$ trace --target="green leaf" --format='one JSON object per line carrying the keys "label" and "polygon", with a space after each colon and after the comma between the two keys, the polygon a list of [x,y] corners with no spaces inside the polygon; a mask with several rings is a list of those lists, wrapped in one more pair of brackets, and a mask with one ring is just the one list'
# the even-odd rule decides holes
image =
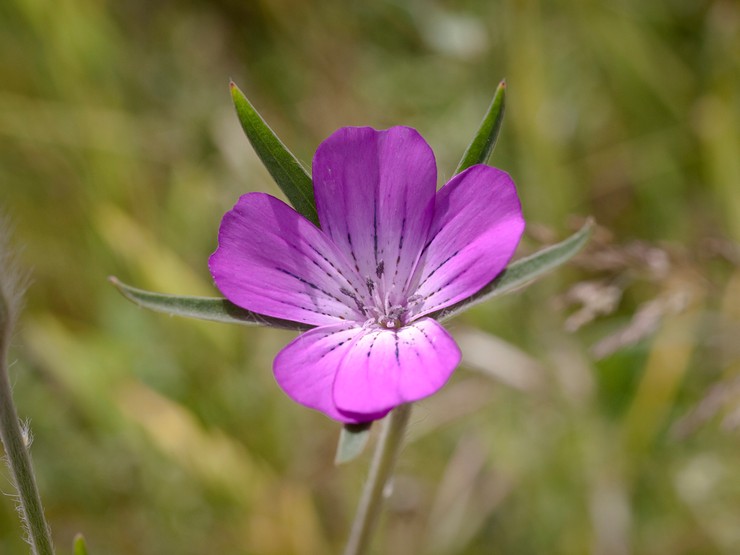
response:
{"label": "green leaf", "polygon": [[296,210],[318,226],[318,221],[312,180],[310,175],[303,166],[282,142],[262,118],[239,88],[232,81],[230,85],[232,97],[242,128],[257,154],[277,184],[285,194]]}
{"label": "green leaf", "polygon": [[73,551],[74,555],[88,555],[88,551],[84,537],[78,533],[74,539]]}
{"label": "green leaf", "polygon": [[335,464],[337,465],[346,463],[358,457],[363,451],[367,444],[369,439],[372,422],[358,424],[345,424],[340,433],[335,460]]}
{"label": "green leaf", "polygon": [[299,330],[306,330],[313,327],[305,324],[266,316],[243,309],[223,298],[180,296],[157,293],[135,288],[125,284],[114,277],[110,277],[109,281],[128,299],[141,307],[171,315],[227,323],[246,325],[262,325],[286,329]]}
{"label": "green leaf", "polygon": [[506,83],[503,79],[498,86],[488,110],[481,123],[478,131],[470,144],[466,150],[455,172],[457,174],[474,165],[479,164],[486,164],[495,146],[503,120],[505,108],[505,97]]}
{"label": "green leaf", "polygon": [[493,297],[509,293],[524,286],[568,261],[584,246],[590,237],[593,225],[593,221],[589,219],[580,230],[563,241],[517,261],[509,265],[506,269],[487,285],[470,297],[429,316],[440,321],[444,321],[473,306]]}

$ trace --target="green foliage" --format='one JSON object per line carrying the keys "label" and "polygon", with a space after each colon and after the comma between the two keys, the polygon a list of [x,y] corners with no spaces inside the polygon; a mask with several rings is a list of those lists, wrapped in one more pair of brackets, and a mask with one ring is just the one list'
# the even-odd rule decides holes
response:
{"label": "green foliage", "polygon": [[476,164],[483,164],[487,163],[495,147],[501,128],[505,111],[505,97],[506,85],[505,81],[501,81],[497,88],[488,110],[485,115],[477,132],[464,154],[455,172],[455,175]]}
{"label": "green foliage", "polygon": [[[376,546],[379,553],[568,555],[583,552],[732,555],[739,551],[734,515],[740,510],[740,481],[735,470],[740,448],[731,428],[736,387],[738,299],[736,244],[740,239],[737,77],[740,73],[735,3],[620,0],[609,3],[525,2],[409,3],[259,2],[110,3],[7,0],[0,9],[0,198],[16,224],[24,266],[34,269],[26,310],[13,342],[11,375],[21,419],[30,419],[34,436],[32,452],[44,504],[60,549],[78,530],[109,555],[322,554],[340,551],[369,459],[334,467],[337,425],[289,401],[273,383],[272,357],[295,333],[165,317],[132,307],[104,279],[111,274],[145,289],[183,295],[216,296],[207,267],[221,217],[245,191],[283,194],[247,143],[224,85],[232,76],[300,161],[308,161],[319,142],[341,125],[413,125],[429,140],[437,156],[441,183],[452,175],[501,78],[506,76],[506,121],[490,163],[509,172],[517,182],[529,228],[517,260],[571,235],[581,225],[570,217],[593,215],[598,224],[587,249],[570,264],[522,292],[476,306],[449,325],[465,354],[465,363],[439,395],[415,406],[388,515]],[[27,553],[12,499],[0,504],[0,553]],[[578,328],[585,293],[570,286],[584,282],[596,292],[595,317]],[[615,290],[621,293],[613,311],[607,305]]]}
{"label": "green foliage", "polygon": [[369,440],[372,423],[365,423],[361,424],[347,424],[342,427],[339,438],[334,462],[338,465],[346,463],[351,461],[358,457],[364,450]]}
{"label": "green foliage", "polygon": [[233,100],[237,114],[243,129],[255,151],[277,184],[286,195],[296,210],[314,223],[318,225],[318,220],[311,177],[300,163],[265,122],[239,88],[232,82],[230,86]]}
{"label": "green foliage", "polygon": [[74,539],[73,551],[74,555],[88,555],[88,551],[86,543],[84,538],[81,534],[77,534]]}
{"label": "green foliage", "polygon": [[589,220],[581,229],[560,243],[550,246],[524,258],[513,262],[498,276],[474,295],[440,311],[429,315],[442,321],[449,319],[477,304],[497,296],[508,294],[521,289],[567,262],[583,248],[591,235],[593,222]]}
{"label": "green foliage", "polygon": [[225,323],[247,325],[261,325],[294,330],[309,329],[311,326],[258,314],[238,307],[224,298],[181,296],[151,292],[132,287],[121,282],[112,276],[109,281],[127,298],[141,307],[173,316],[178,316]]}

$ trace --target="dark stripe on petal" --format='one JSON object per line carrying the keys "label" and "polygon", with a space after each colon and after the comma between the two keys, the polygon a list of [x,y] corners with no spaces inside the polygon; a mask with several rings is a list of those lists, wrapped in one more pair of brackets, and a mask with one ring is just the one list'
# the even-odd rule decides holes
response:
{"label": "dark stripe on petal", "polygon": [[[330,347],[324,351],[318,359],[321,359],[328,355],[335,350],[345,344],[352,340],[350,339],[343,339]],[[342,333],[349,331],[352,327],[344,327],[344,328],[333,330],[322,337],[323,340],[337,334]]]}
{"label": "dark stripe on petal", "polygon": [[283,273],[292,277],[302,283],[322,293],[328,297],[336,301],[341,305],[346,306],[345,302],[340,299],[331,293],[311,282],[287,270],[278,267],[277,270]]}
{"label": "dark stripe on petal", "polygon": [[374,347],[375,344],[379,335],[380,334],[375,334],[373,337],[372,341],[369,346],[366,355],[367,359],[371,356],[371,352]]}
{"label": "dark stripe on petal", "polygon": [[340,291],[344,294],[351,298],[355,303],[358,310],[362,315],[366,315],[365,306],[355,293],[351,292],[344,288],[341,288]]}
{"label": "dark stripe on petal", "polygon": [[436,345],[431,339],[423,328],[419,327],[418,328],[414,328],[416,329],[423,335],[432,348],[432,349],[436,351]]}
{"label": "dark stripe on petal", "polygon": [[458,273],[446,281],[437,291],[441,291],[447,288],[465,274],[471,270],[471,266],[467,266]]}
{"label": "dark stripe on petal", "polygon": [[376,274],[379,280],[380,279],[381,279],[384,273],[384,261],[382,260],[377,264],[376,269]]}
{"label": "dark stripe on petal", "polygon": [[307,307],[299,305],[286,301],[282,299],[271,299],[283,304],[295,308],[316,314],[318,314],[335,318],[343,318],[343,317],[320,310],[316,307]]}
{"label": "dark stripe on petal", "polygon": [[306,241],[303,242],[310,247],[314,253],[320,257],[325,262],[337,273],[335,274],[332,273],[325,268],[314,258],[310,256],[301,248],[287,241],[284,241],[286,245],[293,249],[301,257],[309,260],[321,271],[334,281],[339,275],[354,289],[356,288],[352,283],[331,261],[312,244]]}
{"label": "dark stripe on petal", "polygon": [[466,267],[461,271],[448,280],[443,284],[439,287],[424,297],[424,301],[425,301],[431,298],[444,290],[466,273],[470,270],[470,267]]}
{"label": "dark stripe on petal", "polygon": [[435,268],[433,269],[431,273],[426,276],[422,282],[418,284],[417,289],[421,288],[433,275],[456,256],[458,255],[460,251],[458,249]]}
{"label": "dark stripe on petal", "polygon": [[320,358],[322,358],[329,354],[346,343],[346,339],[345,341],[341,341],[330,347],[326,352],[322,354]]}
{"label": "dark stripe on petal", "polygon": [[347,235],[347,239],[350,249],[350,253],[352,258],[355,265],[355,268],[358,273],[360,272],[358,261],[355,254],[351,236],[350,232],[348,230]]}
{"label": "dark stripe on petal", "polygon": [[379,258],[378,257],[378,234],[377,215],[378,217],[377,210],[377,197],[374,201],[373,229],[374,239],[374,254],[376,265],[377,267]]}
{"label": "dark stripe on petal", "polygon": [[[308,243],[309,247],[337,273],[335,274],[341,277],[357,292],[355,286],[349,278],[330,260],[312,244]],[[327,270],[327,275],[331,275]],[[336,277],[335,275],[331,277]]]}

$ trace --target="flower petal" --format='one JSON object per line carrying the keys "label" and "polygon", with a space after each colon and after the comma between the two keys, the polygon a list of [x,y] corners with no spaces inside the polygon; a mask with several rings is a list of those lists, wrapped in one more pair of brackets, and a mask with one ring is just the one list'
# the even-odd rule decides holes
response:
{"label": "flower petal", "polygon": [[359,296],[355,289],[360,285],[359,277],[323,232],[280,200],[263,193],[249,193],[241,197],[233,209],[224,215],[219,232],[219,247],[210,258],[209,267],[218,288],[233,303],[243,308],[270,316],[316,325],[335,323],[342,320],[364,320],[357,307]]}
{"label": "flower petal", "polygon": [[368,282],[369,294],[378,289],[381,296],[389,292],[392,305],[400,301],[425,243],[431,221],[436,184],[436,167],[433,152],[421,136],[412,128],[396,127],[383,131],[365,128],[341,128],[323,142],[317,150],[313,161],[313,175],[317,208],[322,228],[354,265],[359,274]]}
{"label": "flower petal", "polygon": [[446,382],[461,359],[460,349],[444,328],[434,320],[426,318],[398,330],[372,330],[360,335],[348,349],[337,373],[333,389],[335,405],[342,411],[350,411],[354,413],[374,413],[387,411],[403,403],[415,401],[430,395],[440,389]]}
{"label": "flower petal", "polygon": [[503,270],[513,255],[524,229],[525,224],[514,183],[508,174],[498,169],[483,165],[476,165],[456,176],[437,193],[434,218],[430,232],[430,238],[416,272],[415,294],[421,299],[416,311],[417,316],[430,313],[450,305],[475,293]]}
{"label": "flower petal", "polygon": [[366,333],[362,328],[346,324],[334,324],[313,329],[299,336],[278,354],[274,362],[274,374],[278,383],[288,396],[300,404],[320,411],[339,422],[354,423],[372,421],[383,417],[388,410],[367,414],[359,414],[341,411],[335,406],[332,390],[337,371],[343,359],[352,348],[356,339]]}

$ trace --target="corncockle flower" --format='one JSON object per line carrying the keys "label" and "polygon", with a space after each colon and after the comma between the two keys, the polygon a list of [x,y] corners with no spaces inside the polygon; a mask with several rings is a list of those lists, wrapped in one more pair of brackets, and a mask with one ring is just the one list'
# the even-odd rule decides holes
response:
{"label": "corncockle flower", "polygon": [[436,163],[430,147],[414,129],[396,126],[383,132],[368,128],[341,128],[320,145],[313,159],[313,178],[320,229],[280,200],[263,193],[246,193],[224,217],[219,232],[219,245],[208,264],[218,288],[234,304],[257,313],[316,326],[297,337],[278,354],[274,362],[275,379],[292,399],[344,423],[358,423],[379,419],[396,406],[424,398],[442,388],[460,361],[461,352],[449,333],[429,315],[476,293],[502,271],[515,251],[525,226],[514,184],[506,172],[484,165],[469,167],[436,192]]}

